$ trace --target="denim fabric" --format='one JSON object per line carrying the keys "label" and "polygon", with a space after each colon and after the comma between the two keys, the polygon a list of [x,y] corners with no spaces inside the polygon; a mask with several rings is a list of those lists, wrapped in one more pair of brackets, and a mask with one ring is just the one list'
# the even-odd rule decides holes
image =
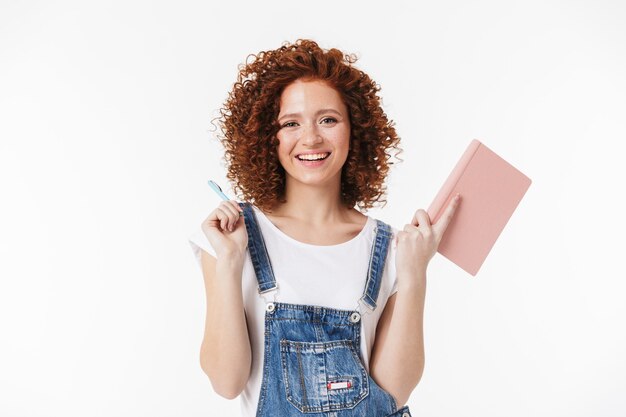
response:
{"label": "denim fabric", "polygon": [[[411,415],[407,405],[398,410],[393,397],[373,380],[364,367],[360,347],[361,326],[360,305],[375,310],[391,234],[391,226],[377,219],[376,234],[372,247],[364,290],[355,310],[344,310],[312,305],[294,304],[272,301],[267,302],[265,315],[264,352],[263,375],[256,417],[294,416],[327,417],[407,417]],[[242,208],[248,236],[248,246],[258,283],[258,291],[261,296],[278,288],[265,243],[252,207],[247,203],[238,203]]]}

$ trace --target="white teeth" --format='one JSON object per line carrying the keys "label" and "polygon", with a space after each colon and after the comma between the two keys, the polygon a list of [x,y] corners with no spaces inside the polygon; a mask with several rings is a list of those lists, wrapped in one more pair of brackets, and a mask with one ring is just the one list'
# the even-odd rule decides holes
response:
{"label": "white teeth", "polygon": [[329,153],[320,153],[318,154],[299,155],[298,158],[298,159],[305,160],[316,160],[323,159],[329,155]]}

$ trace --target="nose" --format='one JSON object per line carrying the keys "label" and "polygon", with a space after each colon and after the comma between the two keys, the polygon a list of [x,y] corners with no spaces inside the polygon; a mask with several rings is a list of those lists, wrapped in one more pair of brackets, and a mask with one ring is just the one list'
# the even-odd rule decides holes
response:
{"label": "nose", "polygon": [[320,128],[314,123],[309,125],[304,129],[303,135],[300,140],[305,144],[310,146],[319,143],[323,142],[323,139],[318,129]]}

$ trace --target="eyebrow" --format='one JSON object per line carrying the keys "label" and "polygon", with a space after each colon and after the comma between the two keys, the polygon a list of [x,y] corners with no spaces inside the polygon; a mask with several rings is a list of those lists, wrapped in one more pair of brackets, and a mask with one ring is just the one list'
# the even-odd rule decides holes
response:
{"label": "eyebrow", "polygon": [[[341,112],[340,114],[337,110],[331,108],[327,108],[325,109],[321,109],[315,113],[316,116],[322,113],[334,113],[340,116],[341,116]],[[289,113],[281,116],[276,120],[280,120],[284,118],[291,117],[299,116],[301,114],[299,113]]]}

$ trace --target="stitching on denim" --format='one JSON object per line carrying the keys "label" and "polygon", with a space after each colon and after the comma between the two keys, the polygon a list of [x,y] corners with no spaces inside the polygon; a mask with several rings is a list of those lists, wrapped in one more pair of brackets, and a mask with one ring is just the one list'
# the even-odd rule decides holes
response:
{"label": "stitching on denim", "polygon": [[[391,229],[387,224],[377,219],[377,230],[372,252],[370,258],[370,264],[368,268],[368,279],[366,284],[365,291],[361,299],[374,311],[377,306],[377,302],[383,274],[387,252],[389,248],[389,240]],[[374,276],[378,279],[372,280]],[[375,294],[370,294],[371,291]]]}
{"label": "stitching on denim", "polygon": [[264,345],[264,356],[263,371],[262,380],[257,408],[256,416],[260,417],[263,405],[265,401],[266,393],[268,384],[267,380],[269,377],[269,365],[268,358],[269,360],[270,338],[270,322],[266,320],[265,322]]}
{"label": "stitching on denim", "polygon": [[260,294],[262,291],[262,287],[265,285],[263,279],[263,265],[258,255],[260,248],[258,248],[258,239],[255,237],[258,233],[258,225],[255,224],[254,213],[249,203],[246,203],[244,207],[244,219],[246,222],[246,226],[248,234],[248,247],[257,280],[257,289]]}
{"label": "stitching on denim", "polygon": [[303,400],[301,401],[305,404],[303,408],[308,408],[308,403],[306,389],[305,381],[304,372],[302,364],[301,352],[299,348],[296,348],[296,355],[298,360],[299,374]]}
{"label": "stitching on denim", "polygon": [[[287,362],[286,353],[282,348],[282,339],[281,342],[281,346],[280,353],[283,372],[283,382],[285,386],[286,396],[288,401],[292,402],[291,388],[290,388],[288,368],[289,366]],[[293,404],[297,406],[297,404]]]}
{"label": "stitching on denim", "polygon": [[306,352],[311,351],[317,354],[319,350],[319,353],[323,353],[332,349],[339,347],[353,346],[353,342],[349,339],[345,339],[325,341],[316,342],[298,341],[291,340],[285,339],[281,339],[280,344],[284,351],[291,351],[290,347],[302,349],[304,347]]}
{"label": "stitching on denim", "polygon": [[335,315],[341,318],[348,318],[355,310],[349,310],[337,309],[328,307],[311,305],[300,304],[296,304],[281,302],[276,302],[275,304],[277,308],[287,309],[307,311],[314,312],[324,313],[324,315]]}
{"label": "stitching on denim", "polygon": [[267,320],[274,321],[290,321],[307,323],[316,324],[320,324],[328,326],[339,327],[345,327],[356,326],[360,323],[337,323],[333,322],[317,321],[304,319],[300,319],[285,317],[268,317]]}
{"label": "stitching on denim", "polygon": [[[253,207],[249,205],[250,211],[254,220],[254,228],[258,235],[258,239],[262,246],[262,250],[259,251],[262,255],[264,259],[267,263],[267,269],[264,269],[270,276],[269,282],[263,279],[263,283],[259,286],[259,293],[264,293],[273,289],[277,287],[275,276],[273,270],[264,239],[260,229],[259,222]],[[268,289],[261,290],[261,285],[271,285]]]}
{"label": "stitching on denim", "polygon": [[378,219],[376,219],[377,225],[375,229],[375,236],[374,236],[370,252],[370,257],[369,262],[366,282],[363,295],[362,295],[361,299],[371,307],[372,306],[367,299],[368,295],[369,284],[372,277],[372,262],[376,248],[376,242],[378,238],[379,229],[378,226]]}
{"label": "stitching on denim", "polygon": [[[366,397],[369,393],[369,383],[367,373],[355,349],[353,341],[349,339],[344,339],[335,341],[321,342],[305,342],[293,341],[286,339],[280,339],[281,362],[283,366],[283,377],[285,380],[285,385],[287,400],[295,406],[302,412],[324,412],[352,408]],[[312,406],[308,404],[306,393],[305,383],[303,377],[304,370],[302,368],[300,355],[307,354],[317,356],[324,355],[328,348],[317,352],[313,349],[309,353],[308,349],[304,349],[304,345],[326,345],[330,348],[339,347],[347,348],[349,352],[356,360],[355,364],[360,371],[361,379],[360,390],[355,398],[349,400],[335,400],[326,405],[318,406]],[[298,358],[300,367],[299,372],[300,381],[303,391],[303,403],[301,403],[294,398],[289,381],[289,369],[291,369],[288,363],[287,356],[290,353],[294,354],[294,350]],[[349,377],[352,381],[354,376]]]}

